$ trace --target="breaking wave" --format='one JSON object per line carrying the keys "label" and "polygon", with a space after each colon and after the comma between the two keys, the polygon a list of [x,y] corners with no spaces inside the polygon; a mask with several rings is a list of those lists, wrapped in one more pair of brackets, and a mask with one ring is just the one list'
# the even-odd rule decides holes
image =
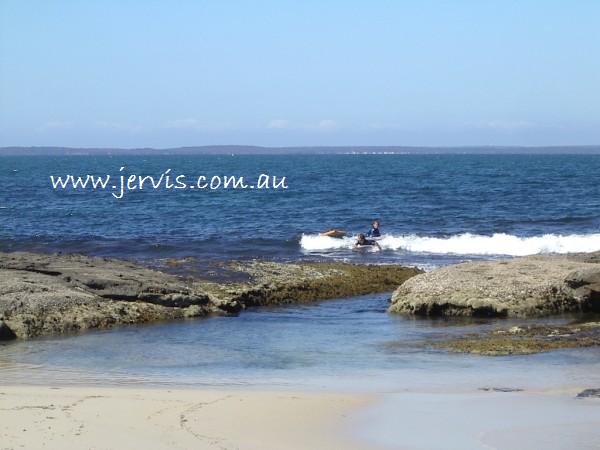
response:
{"label": "breaking wave", "polygon": [[[398,250],[419,253],[470,255],[497,255],[522,256],[546,253],[559,253],[590,252],[600,250],[600,233],[563,235],[550,234],[528,237],[520,237],[508,234],[498,233],[490,236],[465,233],[447,237],[432,237],[413,235],[386,235],[378,241],[383,250]],[[355,242],[355,238],[348,237],[341,239],[316,235],[303,235],[300,241],[301,249],[310,252],[318,252],[350,249]]]}

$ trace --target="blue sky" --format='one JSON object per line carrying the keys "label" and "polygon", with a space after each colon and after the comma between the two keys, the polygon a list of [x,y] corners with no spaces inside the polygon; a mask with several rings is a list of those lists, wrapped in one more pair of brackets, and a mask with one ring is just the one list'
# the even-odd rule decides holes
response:
{"label": "blue sky", "polygon": [[220,144],[292,145],[542,145],[600,144],[600,2],[596,1],[351,1],[132,1],[57,1],[1,0],[0,5],[0,145],[31,145],[151,147]]}

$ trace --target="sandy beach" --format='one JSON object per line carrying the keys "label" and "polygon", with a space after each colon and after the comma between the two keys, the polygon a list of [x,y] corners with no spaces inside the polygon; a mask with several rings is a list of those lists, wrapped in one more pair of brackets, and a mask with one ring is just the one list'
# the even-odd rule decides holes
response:
{"label": "sandy beach", "polygon": [[148,450],[203,449],[288,450],[313,449],[359,449],[374,448],[354,442],[347,431],[350,413],[371,403],[373,398],[359,395],[276,392],[254,392],[141,388],[95,387],[76,388],[72,387],[6,386],[0,388],[0,446],[1,450],[24,449],[50,449],[75,450],[88,449],[103,450],[144,448]]}
{"label": "sandy beach", "polygon": [[100,387],[3,386],[0,390],[0,433],[2,450],[22,449],[109,450],[144,448],[153,450],[172,449],[236,449],[245,450],[372,449],[495,449],[499,450],[532,449],[595,449],[600,441],[600,403],[597,398],[578,399],[576,388],[505,392],[494,390],[458,390],[450,392],[414,391],[375,394],[315,392],[236,391],[232,390]]}

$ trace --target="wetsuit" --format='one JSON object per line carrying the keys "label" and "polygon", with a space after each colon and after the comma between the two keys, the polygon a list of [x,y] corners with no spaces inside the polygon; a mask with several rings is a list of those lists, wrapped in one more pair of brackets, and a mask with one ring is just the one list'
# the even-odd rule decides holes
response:
{"label": "wetsuit", "polygon": [[357,242],[356,245],[359,246],[371,246],[376,245],[375,242],[376,241],[366,239],[361,243],[362,242]]}
{"label": "wetsuit", "polygon": [[381,232],[380,232],[379,228],[372,228],[367,234],[368,237],[379,237],[381,236]]}

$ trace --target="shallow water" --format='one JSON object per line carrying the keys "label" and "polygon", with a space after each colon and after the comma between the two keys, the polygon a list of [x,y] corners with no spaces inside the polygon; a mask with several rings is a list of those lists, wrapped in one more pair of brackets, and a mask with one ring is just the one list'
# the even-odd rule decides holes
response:
{"label": "shallow water", "polygon": [[[424,342],[460,334],[523,322],[506,320],[451,320],[411,319],[385,313],[390,294],[383,294],[320,302],[316,304],[251,309],[236,317],[224,317],[95,331],[73,336],[10,342],[0,345],[0,380],[13,383],[76,383],[125,385],[133,383],[181,386],[204,386],[282,389],[333,389],[381,392],[411,389],[432,391],[469,390],[490,386],[529,388],[536,387],[600,385],[600,349],[581,349],[526,356],[490,357],[456,354],[430,349]],[[569,318],[552,319],[561,323]]]}

